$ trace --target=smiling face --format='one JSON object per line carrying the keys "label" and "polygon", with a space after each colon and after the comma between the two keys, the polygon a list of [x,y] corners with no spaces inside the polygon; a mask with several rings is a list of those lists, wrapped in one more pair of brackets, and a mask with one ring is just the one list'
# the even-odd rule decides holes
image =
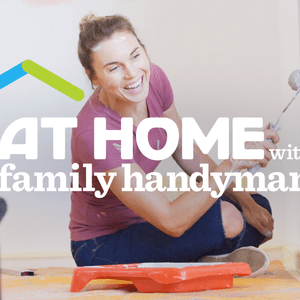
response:
{"label": "smiling face", "polygon": [[94,72],[93,84],[96,86],[101,85],[105,96],[110,101],[123,101],[135,103],[138,103],[145,100],[148,94],[149,89],[150,67],[150,63],[145,51],[136,38],[132,33],[125,31],[120,32],[115,32],[110,38],[103,41],[94,47],[92,55],[93,60],[92,64]]}

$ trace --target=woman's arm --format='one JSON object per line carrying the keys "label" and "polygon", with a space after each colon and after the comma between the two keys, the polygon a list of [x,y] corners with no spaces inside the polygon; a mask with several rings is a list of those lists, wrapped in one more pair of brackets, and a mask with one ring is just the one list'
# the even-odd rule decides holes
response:
{"label": "woman's arm", "polygon": [[[224,195],[241,206],[242,210],[247,221],[249,223],[265,236],[271,237],[274,226],[274,220],[268,211],[258,205],[253,199],[249,193],[245,191],[239,192],[233,192],[234,183],[233,182],[224,193]],[[199,171],[199,163],[208,163],[210,172],[215,171],[218,165],[207,155],[203,154],[201,150],[194,144],[194,159],[190,160],[182,160],[182,154],[181,139],[182,135],[181,124],[181,120],[176,110],[174,103],[164,114],[164,117],[170,118],[176,123],[180,133],[180,140],[177,148],[173,155],[174,159],[185,172],[190,175],[194,172]],[[279,137],[275,131],[269,129],[269,123],[264,130],[265,134],[265,138],[271,138],[275,144],[279,142]],[[272,157],[265,147],[265,157],[261,162],[264,168]],[[275,147],[274,145],[266,144],[266,147]]]}
{"label": "woman's arm", "polygon": [[[116,172],[117,174],[111,185],[111,190],[126,206],[159,229],[167,234],[175,237],[179,237],[195,223],[198,219],[202,217],[209,208],[215,203],[217,199],[211,196],[211,191],[201,191],[197,192],[191,191],[184,193],[171,203],[162,192],[156,191],[151,192],[147,191],[122,191],[125,177],[123,167],[119,167],[106,172]],[[232,163],[229,159],[225,160],[218,166],[206,155],[203,154],[198,147],[195,147],[195,158],[192,160],[183,160],[181,157],[181,147],[179,146],[174,154],[174,158],[185,171],[189,174],[199,170],[199,163],[208,163],[214,172],[219,172],[222,174],[221,179],[224,184],[226,177],[224,173],[234,171],[235,168],[240,171],[243,167],[236,163]],[[181,133],[181,121],[173,104],[168,110],[164,116],[170,118],[176,122]],[[142,169],[135,163],[131,163],[131,173],[137,172],[142,174],[144,184],[146,181],[146,175]],[[212,191],[220,192],[219,187],[211,176],[208,184]],[[135,177],[132,178],[131,186],[135,186]],[[198,182],[197,185],[200,189],[202,182]]]}
{"label": "woman's arm", "polygon": [[[111,191],[129,208],[150,223],[165,233],[175,237],[179,237],[195,223],[198,219],[202,217],[209,208],[215,203],[217,199],[212,197],[210,192],[206,192],[202,191],[198,192],[191,191],[183,194],[172,202],[170,202],[162,192],[156,191],[151,192],[147,191],[121,191],[124,184],[124,171],[123,167],[119,167],[106,172],[116,172],[117,174],[111,185]],[[224,160],[215,170],[223,173],[231,171],[232,163],[228,160]],[[146,181],[146,175],[142,169],[134,162],[131,166],[131,173],[137,172],[142,174],[144,184]],[[220,192],[217,185],[212,178],[210,178],[209,185],[211,189]],[[135,185],[133,176],[131,186],[134,187]],[[226,181],[224,176],[221,177],[222,182]],[[198,183],[197,186],[201,187],[202,183]]]}

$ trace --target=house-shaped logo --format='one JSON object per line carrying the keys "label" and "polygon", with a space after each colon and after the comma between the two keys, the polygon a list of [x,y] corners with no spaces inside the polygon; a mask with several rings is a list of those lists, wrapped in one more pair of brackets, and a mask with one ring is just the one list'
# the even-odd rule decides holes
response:
{"label": "house-shaped logo", "polygon": [[0,75],[0,89],[1,89],[19,79],[27,74],[29,74],[45,83],[55,89],[71,98],[76,101],[81,101],[84,97],[84,92],[79,88],[62,78],[48,70],[39,65],[31,60],[26,60],[5,72]]}

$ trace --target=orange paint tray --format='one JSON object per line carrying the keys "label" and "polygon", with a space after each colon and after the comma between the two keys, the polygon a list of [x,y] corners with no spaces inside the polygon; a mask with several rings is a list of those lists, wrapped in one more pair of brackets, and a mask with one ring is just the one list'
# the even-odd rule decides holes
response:
{"label": "orange paint tray", "polygon": [[250,266],[245,263],[143,263],[141,264],[113,265],[86,267],[79,267],[74,270],[70,290],[72,292],[80,292],[91,280],[98,279],[112,279],[132,281],[139,292],[150,293],[158,292],[163,293],[190,292],[205,290],[231,288],[233,285],[233,275],[243,276],[247,276],[251,274]]}

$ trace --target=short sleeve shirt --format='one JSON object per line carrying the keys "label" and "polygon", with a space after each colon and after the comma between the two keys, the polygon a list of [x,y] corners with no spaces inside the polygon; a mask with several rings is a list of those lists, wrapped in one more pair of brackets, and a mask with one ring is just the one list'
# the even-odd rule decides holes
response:
{"label": "short sleeve shirt", "polygon": [[[104,172],[121,166],[126,163],[137,163],[145,173],[153,172],[160,161],[148,159],[139,149],[136,140],[136,127],[133,125],[133,155],[132,159],[126,160],[121,158],[121,151],[122,143],[118,140],[110,140],[106,141],[106,159],[94,159],[94,118],[106,118],[106,130],[121,130],[121,116],[98,100],[98,89],[96,89],[78,115],[77,118],[78,125],[72,132],[71,148],[72,152],[72,163],[78,163],[79,185],[83,189],[91,185],[97,190],[103,191],[96,176],[93,176],[94,172]],[[107,194],[102,198],[96,198],[93,191],[73,191],[71,197],[70,229],[71,233],[71,240],[76,241],[81,241],[113,233],[130,225],[136,223],[145,222],[145,220],[128,208],[109,190]],[[167,77],[160,67],[151,62],[150,70],[149,93],[146,100],[149,117],[162,117],[164,111],[168,110],[173,102],[173,92]],[[148,140],[151,147],[158,150],[163,148],[167,139],[166,132],[161,128],[154,128],[149,131]]]}

